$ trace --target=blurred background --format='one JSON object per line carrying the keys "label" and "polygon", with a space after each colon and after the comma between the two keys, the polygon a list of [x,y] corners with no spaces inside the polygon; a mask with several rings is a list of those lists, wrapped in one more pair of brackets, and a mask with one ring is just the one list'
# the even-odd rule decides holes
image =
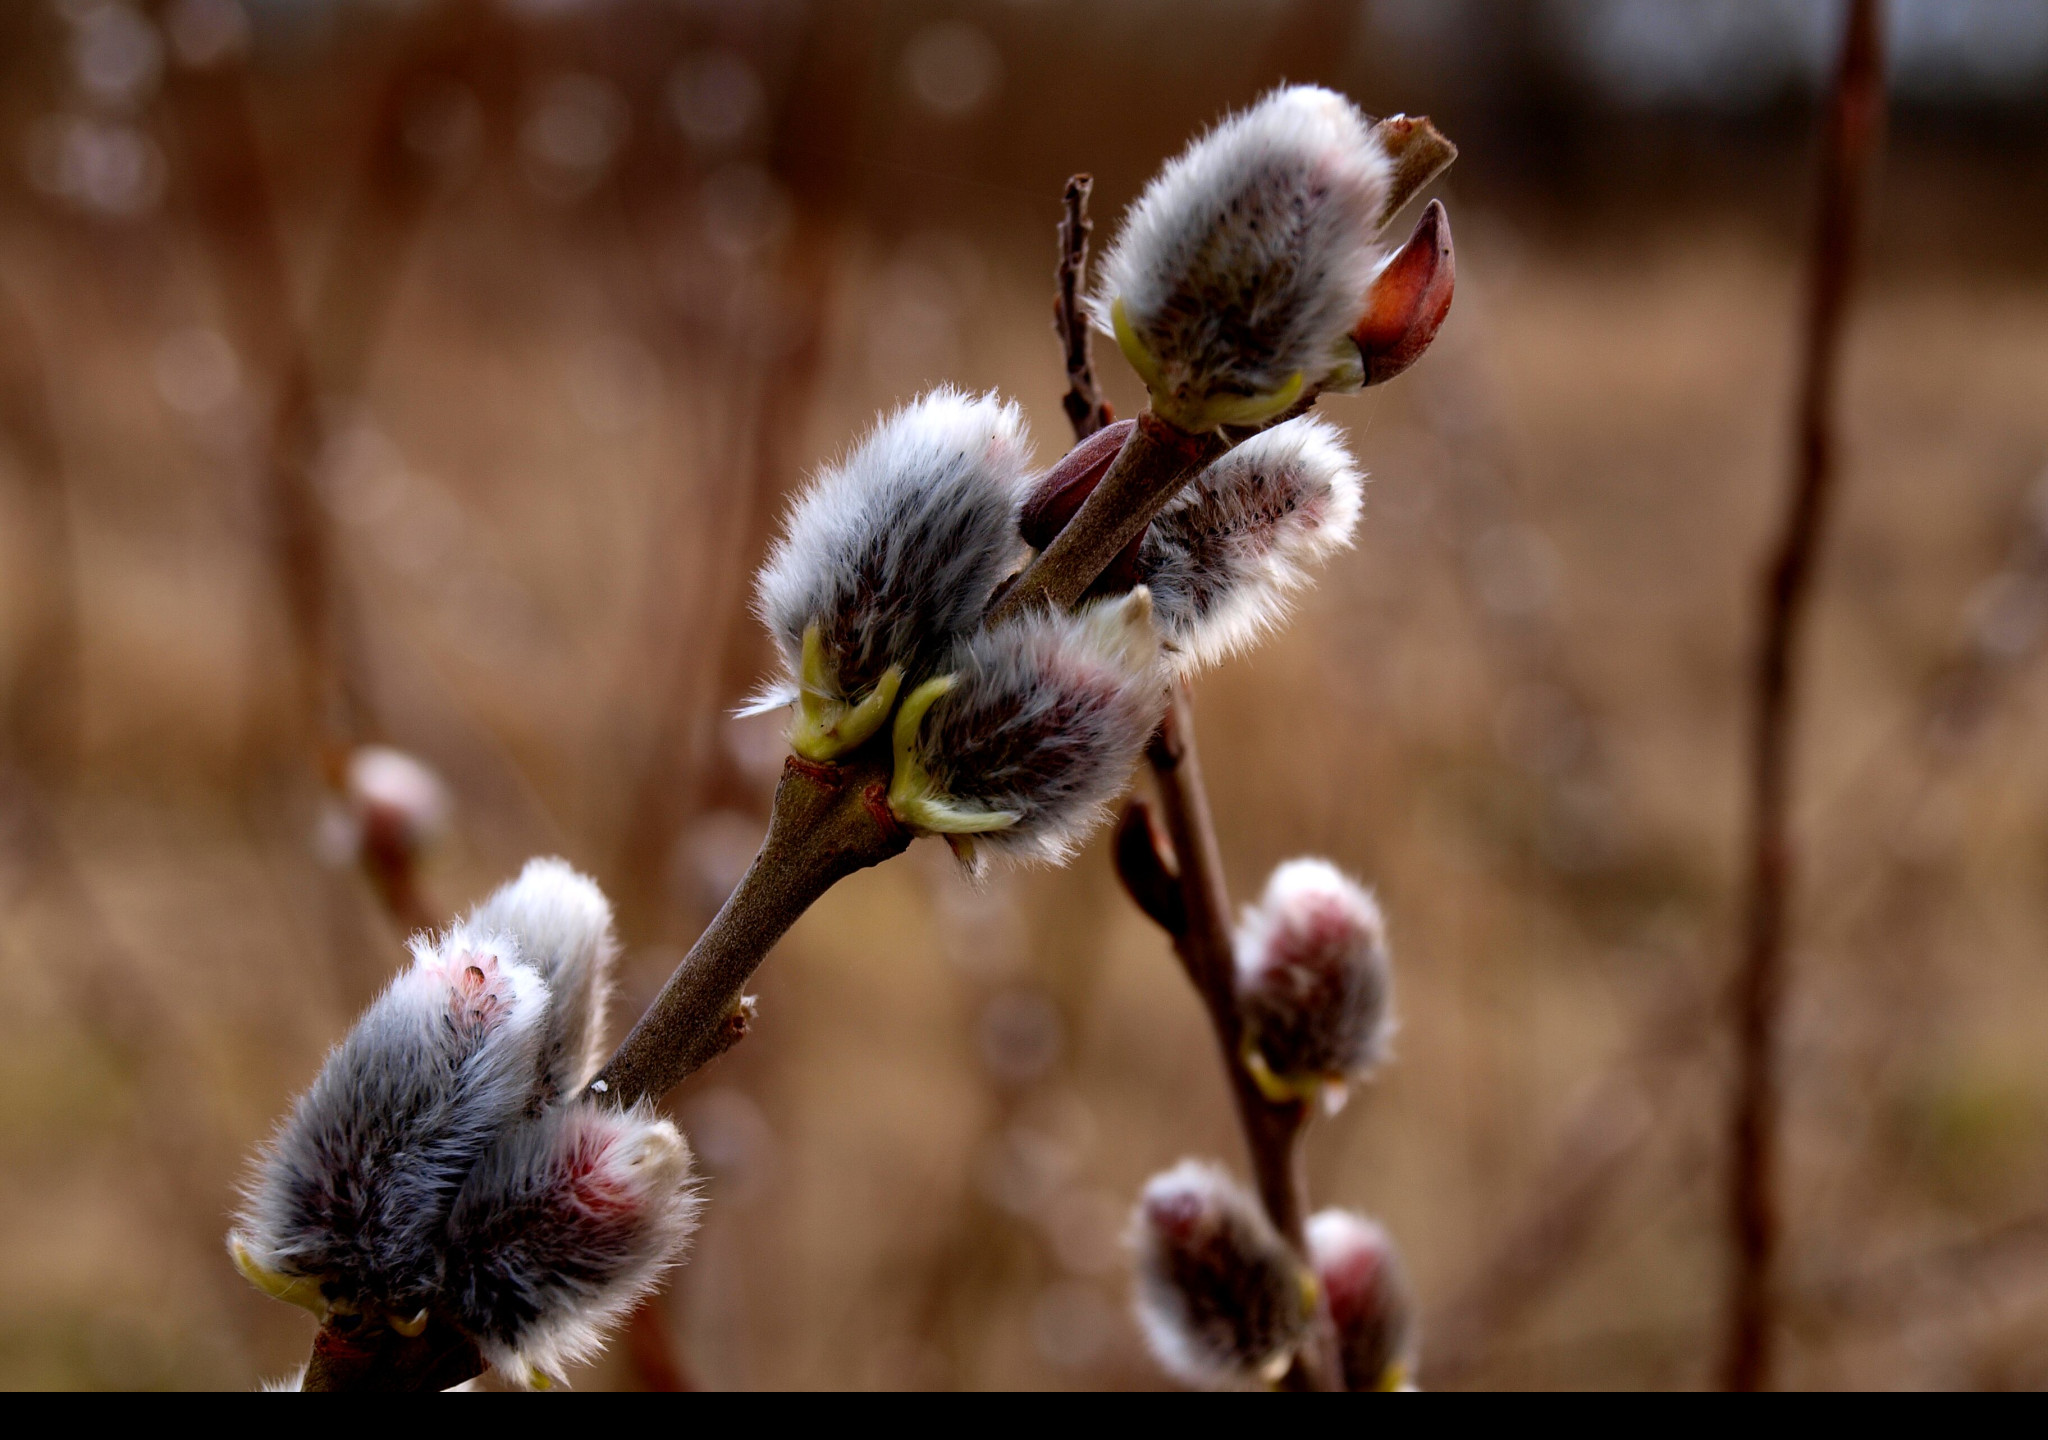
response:
{"label": "blurred background", "polygon": [[[943,380],[1020,398],[1047,464],[1068,444],[1049,306],[1063,181],[1093,172],[1099,241],[1162,158],[1281,78],[1341,86],[1371,113],[1429,113],[1464,152],[1440,184],[1460,248],[1458,305],[1428,358],[1384,389],[1324,403],[1372,474],[1365,524],[1285,634],[1197,687],[1209,781],[1238,898],[1291,855],[1322,852],[1377,887],[1393,926],[1402,1024],[1396,1064],[1310,1137],[1314,1198],[1379,1215],[1403,1246],[1423,1306],[1425,1385],[1687,1387],[1711,1381],[1724,1268],[1722,1119],[1752,591],[1784,488],[1815,114],[1842,18],[1831,0],[23,0],[0,7],[0,1068],[0,1386],[243,1387],[302,1360],[312,1324],[239,1280],[220,1245],[245,1160],[400,958],[403,927],[361,873],[336,787],[350,745],[403,746],[445,781],[449,825],[422,878],[424,912],[443,919],[547,851],[594,874],[618,903],[627,950],[617,1024],[635,1016],[751,856],[781,753],[775,723],[727,718],[768,660],[745,593],[788,491],[885,408]],[[2048,417],[2048,0],[1898,0],[1889,6],[1893,124],[1842,391],[1846,476],[1809,658],[1788,1069],[1788,1384],[2033,1388],[2048,1373]],[[763,969],[756,1034],[671,1098],[709,1176],[707,1220],[690,1262],[584,1387],[1159,1387],[1129,1315],[1120,1228],[1139,1184],[1186,1153],[1243,1163],[1211,1035],[1162,938],[1121,896],[1100,840],[1067,868],[966,885],[933,843],[835,889]],[[1103,379],[1126,415],[1141,392],[1107,346]]]}

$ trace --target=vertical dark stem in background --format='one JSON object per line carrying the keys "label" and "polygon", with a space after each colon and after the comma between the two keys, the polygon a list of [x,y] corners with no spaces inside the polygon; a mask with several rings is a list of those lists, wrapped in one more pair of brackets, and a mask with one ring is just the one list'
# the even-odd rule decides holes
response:
{"label": "vertical dark stem in background", "polygon": [[217,267],[230,330],[237,349],[273,385],[271,424],[264,461],[265,490],[278,575],[295,643],[302,713],[327,783],[338,784],[350,749],[362,733],[366,708],[342,652],[350,643],[347,620],[338,612],[334,552],[312,476],[319,436],[316,381],[294,313],[288,267],[259,147],[244,66],[237,57],[200,70],[174,66],[167,96],[183,145],[192,211]]}
{"label": "vertical dark stem in background", "polygon": [[1753,690],[1750,863],[1744,954],[1735,989],[1738,1072],[1731,1119],[1732,1158],[1728,1216],[1734,1253],[1723,1378],[1730,1390],[1763,1390],[1773,1381],[1777,1254],[1781,1223],[1777,1172],[1780,1087],[1777,1050],[1785,979],[1785,932],[1793,859],[1788,820],[1797,701],[1796,673],[1817,560],[1837,482],[1834,407],[1841,339],[1872,162],[1880,145],[1884,104],[1882,43],[1876,0],[1853,0],[1828,111],[1819,180],[1819,208],[1803,342],[1793,484],[1781,538],[1759,594],[1761,633]]}

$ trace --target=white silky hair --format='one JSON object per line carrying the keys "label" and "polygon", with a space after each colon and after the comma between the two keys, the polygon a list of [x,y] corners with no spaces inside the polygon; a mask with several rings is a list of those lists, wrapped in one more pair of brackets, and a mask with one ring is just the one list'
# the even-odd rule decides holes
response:
{"label": "white silky hair", "polygon": [[558,858],[530,859],[516,879],[499,888],[453,929],[449,943],[462,944],[497,936],[511,938],[523,960],[540,972],[551,997],[543,1059],[551,1097],[575,1094],[594,1074],[602,1059],[611,976],[620,948],[614,933],[612,907],[597,883]]}
{"label": "white silky hair", "polygon": [[1066,613],[1036,608],[958,641],[945,665],[957,684],[934,704],[920,727],[916,749],[919,762],[947,796],[1018,816],[1013,826],[975,836],[975,853],[985,848],[1012,860],[1057,863],[1073,852],[1120,794],[1165,708],[1164,676],[1148,592],[1142,588]]}
{"label": "white silky hair", "polygon": [[882,418],[843,460],[820,471],[790,508],[785,528],[756,579],[756,612],[771,632],[782,655],[786,673],[751,701],[746,714],[776,707],[794,698],[804,632],[816,622],[844,700],[857,700],[891,664],[901,665],[910,685],[930,674],[955,636],[975,628],[993,591],[1023,557],[1016,517],[1025,495],[1031,447],[1022,412],[1015,404],[942,386]]}
{"label": "white silky hair", "polygon": [[1234,939],[1237,991],[1250,1031],[1279,1073],[1359,1076],[1386,1060],[1394,1031],[1393,978],[1383,915],[1373,893],[1323,858],[1304,857],[1284,862],[1273,871],[1257,904],[1246,906]]}
{"label": "white silky hair", "polygon": [[558,1105],[508,1130],[474,1168],[453,1205],[447,1228],[447,1299],[456,1320],[500,1373],[523,1385],[537,1372],[559,1383],[569,1366],[597,1355],[610,1331],[679,1258],[696,1224],[700,1201],[692,1180],[690,1148],[679,1132],[646,1101],[625,1112],[581,1099]]}
{"label": "white silky hair", "polygon": [[[1135,1208],[1127,1240],[1135,1259],[1135,1316],[1155,1358],[1169,1373],[1187,1383],[1213,1389],[1249,1387],[1261,1381],[1263,1369],[1298,1342],[1311,1320],[1294,1257],[1253,1197],[1222,1166],[1210,1161],[1186,1159],[1148,1181]],[[1199,1234],[1191,1237],[1167,1236],[1151,1217],[1154,1209],[1191,1203],[1200,1208]]]}
{"label": "white silky hair", "polygon": [[414,964],[394,979],[332,1053],[259,1160],[239,1218],[239,1239],[259,1266],[282,1274],[320,1278],[341,1296],[409,1314],[439,1285],[441,1228],[459,1186],[499,1132],[528,1110],[537,1078],[549,1007],[545,981],[505,942],[464,949],[422,937],[414,942]]}
{"label": "white silky hair", "polygon": [[1375,237],[1394,171],[1366,116],[1342,94],[1306,85],[1276,89],[1245,111],[1229,116],[1166,165],[1126,214],[1090,300],[1091,317],[1104,334],[1114,334],[1111,307],[1121,299],[1126,321],[1160,367],[1159,389],[1193,409],[1207,396],[1266,396],[1281,391],[1298,372],[1311,389],[1334,369],[1343,339],[1362,315],[1368,286],[1383,261]]}
{"label": "white silky hair", "polygon": [[1304,416],[1254,435],[1205,469],[1155,516],[1140,547],[1139,574],[1152,591],[1156,619],[1175,668],[1185,675],[1253,647],[1285,622],[1296,594],[1310,583],[1309,568],[1351,544],[1363,507],[1363,481],[1339,429],[1318,418]]}

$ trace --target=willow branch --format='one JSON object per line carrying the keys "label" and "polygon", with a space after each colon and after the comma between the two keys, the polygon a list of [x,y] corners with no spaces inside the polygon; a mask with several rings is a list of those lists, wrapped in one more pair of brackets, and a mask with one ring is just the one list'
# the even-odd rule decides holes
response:
{"label": "willow branch", "polygon": [[[1299,1257],[1306,1257],[1305,1224],[1309,1207],[1301,1142],[1310,1108],[1300,1100],[1274,1102],[1261,1093],[1243,1062],[1243,1026],[1235,992],[1235,963],[1227,885],[1195,741],[1191,712],[1184,689],[1174,686],[1167,715],[1146,751],[1160,797],[1160,814],[1172,861],[1146,843],[1149,863],[1137,862],[1140,829],[1150,841],[1150,814],[1143,804],[1132,805],[1118,839],[1119,870],[1144,909],[1164,925],[1183,967],[1207,1011],[1227,1077],[1257,1190],[1268,1216]],[[1301,1352],[1287,1378],[1289,1389],[1342,1390],[1334,1329],[1321,1305],[1310,1345]],[[1173,881],[1170,901],[1157,881],[1162,875]]]}
{"label": "willow branch", "polygon": [[1148,410],[1137,418],[1136,428],[1099,484],[1049,547],[1037,555],[991,610],[985,623],[994,625],[1022,613],[1031,604],[1064,610],[1078,602],[1098,577],[1190,478],[1228,450],[1232,442],[1219,431],[1196,435],[1178,429]]}
{"label": "willow branch", "polygon": [[[1207,1010],[1217,1036],[1263,1206],[1298,1255],[1305,1255],[1306,1189],[1299,1142],[1308,1114],[1300,1102],[1274,1105],[1258,1091],[1240,1057],[1242,1026],[1235,999],[1228,891],[1195,745],[1191,711],[1183,689],[1173,687],[1166,718],[1148,748],[1173,861],[1162,856],[1147,807],[1136,803],[1127,811],[1115,841],[1118,872],[1133,899],[1166,933]],[[1018,595],[1038,572],[1047,598],[1070,605],[1201,465],[1228,449],[1227,437],[1189,437],[1147,413],[1096,490],[1040,558],[1048,561],[1065,546],[1072,557],[1028,570],[998,608],[1026,603]],[[1084,174],[1070,178],[1064,195],[1055,319],[1069,384],[1063,403],[1077,442],[1085,441],[1110,421],[1092,370],[1091,336],[1075,299],[1084,283],[1089,224],[1085,210],[1093,179]],[[1319,1314],[1314,1343],[1288,1377],[1301,1389],[1342,1389],[1334,1332],[1325,1313]],[[1068,539],[1082,526],[1092,527],[1079,542]],[[1073,581],[1101,556],[1084,582]]]}
{"label": "willow branch", "polygon": [[1785,980],[1785,931],[1794,857],[1788,819],[1798,699],[1797,668],[1819,555],[1837,485],[1835,402],[1841,344],[1871,168],[1880,146],[1884,105],[1882,42],[1876,0],[1853,0],[1830,100],[1819,178],[1819,215],[1813,247],[1800,373],[1794,474],[1781,536],[1758,597],[1761,638],[1752,688],[1750,859],[1744,953],[1736,983],[1737,1082],[1731,1105],[1728,1216],[1733,1263],[1724,1341],[1723,1380],[1729,1389],[1756,1390],[1771,1385],[1777,1324],[1776,1265],[1781,1223],[1777,1159],[1781,1085],[1777,1054]]}
{"label": "willow branch", "polygon": [[748,871],[639,1022],[590,1085],[589,1091],[623,1105],[661,1095],[736,1042],[745,1029],[744,986],[774,945],[799,917],[839,879],[899,854],[912,838],[888,810],[888,765],[876,759],[840,765],[816,765],[791,756],[777,789],[768,834]]}

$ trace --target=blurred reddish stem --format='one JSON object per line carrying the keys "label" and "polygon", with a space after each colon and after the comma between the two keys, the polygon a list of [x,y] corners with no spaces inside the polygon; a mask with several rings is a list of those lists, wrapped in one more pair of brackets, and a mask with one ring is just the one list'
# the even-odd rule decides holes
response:
{"label": "blurred reddish stem", "polygon": [[1722,1381],[1732,1390],[1763,1390],[1773,1383],[1777,1324],[1776,1265],[1782,1220],[1777,1166],[1781,1096],[1778,1051],[1785,980],[1785,931],[1794,857],[1788,821],[1798,697],[1797,667],[1819,554],[1837,484],[1835,400],[1842,338],[1871,171],[1881,143],[1884,108],[1882,36],[1876,0],[1854,0],[1847,18],[1839,67],[1828,104],[1800,371],[1794,473],[1783,530],[1758,596],[1761,637],[1752,687],[1750,865],[1744,952],[1735,989],[1738,1072],[1730,1116],[1731,1161],[1728,1212],[1732,1260]]}
{"label": "blurred reddish stem", "polygon": [[[839,277],[838,255],[858,148],[867,129],[864,114],[878,29],[878,6],[871,0],[845,0],[809,15],[775,126],[773,168],[792,193],[795,218],[764,313],[751,318],[752,337],[722,359],[740,417],[728,462],[714,466],[705,501],[718,515],[718,540],[699,549],[705,574],[686,592],[672,585],[673,559],[652,569],[677,609],[663,611],[685,638],[660,695],[649,742],[631,759],[629,807],[614,867],[622,916],[653,930],[672,925],[669,864],[681,832],[699,812],[738,798],[721,792],[723,756],[716,741],[725,733],[726,707],[754,680],[758,651],[746,604],[748,574],[768,540],[774,500],[788,485],[823,365]],[[703,522],[691,515],[665,543],[696,535]],[[732,484],[731,472],[751,469],[748,483]]]}
{"label": "blurred reddish stem", "polygon": [[183,145],[191,208],[215,263],[233,341],[255,371],[270,381],[272,410],[264,467],[271,539],[295,647],[301,718],[327,784],[340,787],[350,752],[368,726],[358,670],[352,661],[353,639],[338,596],[334,549],[313,478],[319,435],[316,377],[294,314],[287,262],[254,123],[245,67],[238,56],[201,68],[173,66],[166,96]]}

